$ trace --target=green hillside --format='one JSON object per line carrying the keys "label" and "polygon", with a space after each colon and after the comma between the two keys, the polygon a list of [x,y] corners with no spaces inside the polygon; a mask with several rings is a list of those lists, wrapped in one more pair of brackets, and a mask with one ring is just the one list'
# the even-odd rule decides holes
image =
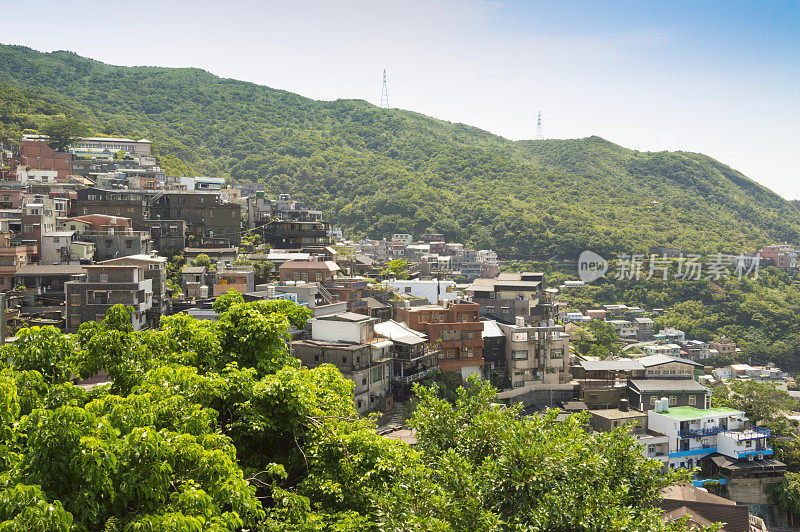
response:
{"label": "green hillside", "polygon": [[330,220],[348,227],[353,235],[388,236],[396,232],[422,233],[431,230],[480,247],[491,247],[513,257],[573,257],[586,247],[601,251],[644,251],[648,245],[667,244],[696,252],[741,252],[775,240],[798,240],[800,208],[721,163],[703,155],[684,152],[645,153],[629,150],[599,138],[513,142],[473,127],[441,121],[408,111],[381,109],[362,101],[344,100],[321,102],[256,84],[220,78],[200,69],[111,66],[66,52],[42,53],[24,47],[0,45],[0,123],[7,133],[18,134],[24,128],[36,129],[58,114],[77,115],[98,133],[152,139],[161,165],[171,173],[221,175],[237,181],[263,181],[271,192],[289,192],[326,211]]}

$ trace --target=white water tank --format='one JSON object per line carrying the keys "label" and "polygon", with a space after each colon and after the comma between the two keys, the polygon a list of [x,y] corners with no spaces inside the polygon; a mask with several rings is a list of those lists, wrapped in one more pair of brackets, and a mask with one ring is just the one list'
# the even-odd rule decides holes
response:
{"label": "white water tank", "polygon": [[525,325],[525,320],[524,316],[517,316],[515,319],[516,326],[519,327],[524,327]]}
{"label": "white water tank", "polygon": [[209,287],[206,285],[201,285],[199,289],[200,291],[200,296],[203,300],[204,299],[209,297]]}

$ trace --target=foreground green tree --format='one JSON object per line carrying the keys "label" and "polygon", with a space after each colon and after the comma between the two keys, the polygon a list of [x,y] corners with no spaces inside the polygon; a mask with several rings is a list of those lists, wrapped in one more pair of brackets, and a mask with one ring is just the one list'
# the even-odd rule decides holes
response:
{"label": "foreground green tree", "polygon": [[[556,423],[554,414],[525,418],[515,409],[494,405],[496,392],[490,385],[474,382],[458,391],[454,403],[439,398],[435,389],[418,388],[419,402],[413,420],[420,441],[416,449],[376,434],[374,421],[357,415],[352,397],[353,385],[333,365],[302,369],[288,351],[288,329],[305,325],[309,311],[288,301],[246,302],[233,291],[216,301],[219,322],[200,322],[182,314],[162,319],[160,330],[132,331],[129,308],[113,307],[102,323],[86,323],[75,336],[60,336],[48,329],[29,329],[6,352],[12,362],[0,371],[0,530],[158,531],[163,530],[424,531],[545,530],[681,530],[681,524],[664,525],[652,505],[659,488],[680,479],[678,473],[661,474],[658,463],[644,459],[632,438],[624,432],[587,436],[580,416]],[[114,383],[88,391],[65,381],[66,369],[74,367],[84,376],[105,369]]]}

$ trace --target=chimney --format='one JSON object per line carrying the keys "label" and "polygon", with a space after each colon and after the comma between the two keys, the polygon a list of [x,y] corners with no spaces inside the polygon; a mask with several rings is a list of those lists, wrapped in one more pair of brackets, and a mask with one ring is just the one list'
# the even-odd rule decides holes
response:
{"label": "chimney", "polygon": [[629,400],[625,398],[624,398],[620,400],[619,409],[620,411],[624,412],[628,412],[629,410]]}

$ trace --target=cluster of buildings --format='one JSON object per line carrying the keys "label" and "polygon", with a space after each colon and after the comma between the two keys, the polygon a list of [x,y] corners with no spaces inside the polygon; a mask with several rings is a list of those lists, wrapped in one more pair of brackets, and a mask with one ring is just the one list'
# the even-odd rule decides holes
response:
{"label": "cluster of buildings", "polygon": [[[768,505],[769,487],[781,481],[785,467],[773,459],[768,430],[749,424],[742,411],[711,407],[708,384],[733,377],[776,382],[789,378],[777,368],[735,364],[711,371],[702,363],[713,356],[736,356],[737,346],[725,337],[709,343],[688,339],[677,329],[654,331],[653,320],[642,308],[616,304],[581,312],[567,312],[541,272],[500,273],[497,253],[446,242],[442,234],[394,234],[392,239],[347,241],[316,210],[284,193],[271,199],[258,183],[230,187],[220,178],[167,176],[157,165],[147,139],[101,138],[78,139],[66,153],[54,152],[43,137],[25,136],[16,154],[0,150],[0,331],[15,320],[21,325],[50,323],[75,332],[83,322],[101,320],[113,304],[132,306],[135,330],[158,326],[159,317],[183,310],[200,319],[214,319],[213,298],[234,288],[248,301],[289,299],[312,310],[313,316],[304,328],[292,331],[291,352],[308,368],[332,363],[354,384],[354,404],[360,413],[388,411],[410,395],[413,384],[441,371],[489,380],[500,390],[499,399],[534,410],[561,405],[565,412],[590,409],[592,430],[609,430],[631,423],[644,455],[662,462],[664,468],[704,468],[716,490],[727,498],[746,505]],[[642,354],[622,359],[584,360],[570,349],[570,331],[578,324],[601,319],[613,327],[619,337],[639,344]],[[761,254],[781,268],[796,268],[796,252],[784,246],[772,246]],[[408,261],[407,279],[386,278],[385,265],[396,258]],[[266,246],[245,251],[241,246],[244,235],[259,235]],[[167,257],[183,255],[186,265],[171,279]],[[267,278],[257,279],[254,262],[270,265]],[[194,263],[203,254],[208,262]]]}

